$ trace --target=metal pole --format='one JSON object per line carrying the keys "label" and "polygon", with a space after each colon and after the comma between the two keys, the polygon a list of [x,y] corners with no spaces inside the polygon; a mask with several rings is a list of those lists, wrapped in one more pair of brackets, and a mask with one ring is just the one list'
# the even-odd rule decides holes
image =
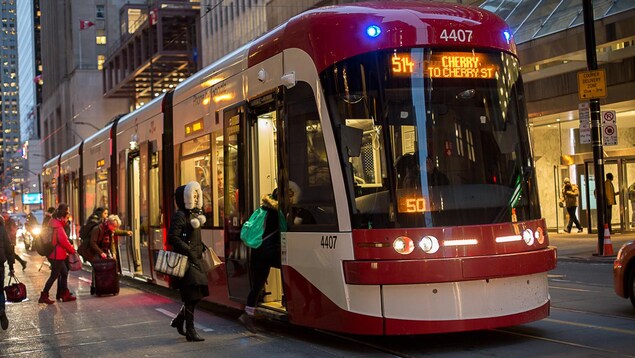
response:
{"label": "metal pole", "polygon": [[[604,226],[605,222],[605,211],[608,209],[606,203],[606,196],[604,184],[605,177],[604,170],[602,136],[600,117],[601,117],[600,103],[598,98],[594,98],[590,100],[591,129],[591,135],[594,165],[594,170],[596,178],[595,183],[595,188],[597,203],[597,214],[598,254],[603,255]],[[595,37],[593,7],[592,0],[583,0],[583,12],[585,36],[587,64],[588,70],[597,70],[596,43]]]}

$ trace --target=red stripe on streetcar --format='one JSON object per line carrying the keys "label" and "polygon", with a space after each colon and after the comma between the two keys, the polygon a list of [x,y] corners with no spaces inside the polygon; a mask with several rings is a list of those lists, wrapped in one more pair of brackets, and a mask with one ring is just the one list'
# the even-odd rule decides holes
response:
{"label": "red stripe on streetcar", "polygon": [[556,267],[556,248],[550,247],[541,250],[511,254],[491,256],[439,259],[370,261],[343,261],[346,284],[373,285],[434,283],[466,281],[470,280],[525,275],[548,271]]}

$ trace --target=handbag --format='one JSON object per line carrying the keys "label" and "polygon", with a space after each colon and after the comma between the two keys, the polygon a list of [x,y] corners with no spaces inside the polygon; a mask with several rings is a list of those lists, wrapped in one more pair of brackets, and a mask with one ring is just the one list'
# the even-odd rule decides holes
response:
{"label": "handbag", "polygon": [[[27,298],[27,293],[25,284],[20,282],[15,275],[10,275],[10,277],[6,287],[4,289],[7,301],[14,302],[20,302]],[[15,283],[11,284],[12,280],[15,280]]]}
{"label": "handbag", "polygon": [[158,252],[157,259],[155,265],[155,271],[173,276],[180,278],[184,276],[187,270],[188,266],[188,258],[187,256],[171,251],[161,250]]}
{"label": "handbag", "polygon": [[69,268],[72,271],[78,271],[82,269],[82,262],[81,262],[79,254],[77,252],[73,254],[69,254],[68,258]]}
{"label": "handbag", "polygon": [[204,245],[204,249],[202,255],[202,262],[203,270],[204,272],[208,272],[212,270],[221,264],[222,262],[215,252],[214,251],[214,250]]}

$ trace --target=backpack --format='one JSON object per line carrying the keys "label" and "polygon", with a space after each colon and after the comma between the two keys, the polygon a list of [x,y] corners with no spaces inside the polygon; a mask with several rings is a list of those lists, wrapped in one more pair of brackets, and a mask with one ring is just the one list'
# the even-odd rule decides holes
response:
{"label": "backpack", "polygon": [[43,227],[40,236],[34,239],[33,246],[37,253],[43,256],[47,257],[53,252],[55,245],[53,245],[53,236],[54,230],[49,227]]}
{"label": "backpack", "polygon": [[[240,237],[246,246],[252,248],[256,248],[260,247],[263,241],[263,236],[266,224],[267,210],[260,207],[251,215],[247,222],[244,223],[241,229]],[[283,214],[278,210],[279,227],[279,231],[283,232],[287,230],[286,220]],[[265,238],[266,239],[277,232],[276,230]]]}
{"label": "backpack", "polygon": [[261,246],[262,242],[262,236],[264,232],[267,213],[268,212],[261,207],[256,210],[252,214],[248,220],[243,225],[240,235],[241,240],[245,243],[245,245],[251,248],[257,248]]}
{"label": "backpack", "polygon": [[89,221],[81,228],[79,233],[80,243],[79,247],[77,251],[85,260],[89,260],[92,255],[90,255],[91,250],[90,248],[91,234],[92,230],[100,224],[99,221]]}

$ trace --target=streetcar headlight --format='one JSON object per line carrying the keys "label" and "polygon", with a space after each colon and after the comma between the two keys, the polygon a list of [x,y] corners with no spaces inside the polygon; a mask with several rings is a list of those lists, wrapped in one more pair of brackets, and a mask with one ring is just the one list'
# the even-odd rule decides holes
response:
{"label": "streetcar headlight", "polygon": [[414,249],[414,244],[413,240],[408,237],[403,236],[399,236],[393,243],[393,247],[397,253],[405,255],[412,253]]}
{"label": "streetcar headlight", "polygon": [[525,229],[523,233],[523,239],[528,246],[529,246],[533,245],[534,241],[534,235],[532,230],[530,229]]}
{"label": "streetcar headlight", "polygon": [[366,32],[367,35],[372,38],[375,38],[381,34],[381,29],[379,26],[375,25],[372,25],[367,27]]}
{"label": "streetcar headlight", "polygon": [[432,254],[438,251],[440,247],[438,240],[433,236],[424,236],[419,243],[419,247],[426,253]]}

